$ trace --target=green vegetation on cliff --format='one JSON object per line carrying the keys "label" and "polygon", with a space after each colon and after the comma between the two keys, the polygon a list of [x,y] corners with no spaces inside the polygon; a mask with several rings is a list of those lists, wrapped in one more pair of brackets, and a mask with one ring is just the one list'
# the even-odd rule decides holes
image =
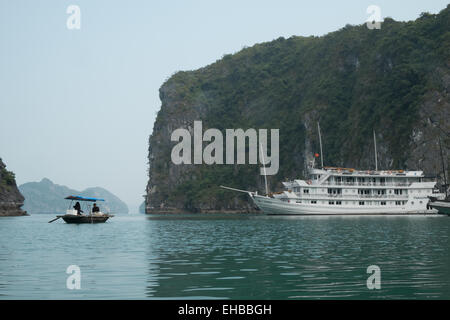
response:
{"label": "green vegetation on cliff", "polygon": [[16,186],[15,175],[13,172],[7,170],[6,166],[0,157],[0,216],[12,216],[27,215],[21,208],[23,204],[24,199]]}
{"label": "green vegetation on cliff", "polygon": [[15,176],[13,172],[6,170],[7,169],[3,167],[1,168],[0,169],[0,187],[4,188],[8,188],[14,185],[15,183]]}
{"label": "green vegetation on cliff", "polygon": [[234,195],[217,187],[222,184],[245,189],[263,189],[258,165],[233,166],[221,165],[183,166],[179,168],[170,162],[171,142],[169,129],[192,126],[193,120],[202,120],[204,129],[216,128],[224,132],[228,128],[280,128],[280,171],[269,180],[273,191],[286,178],[298,178],[304,174],[305,162],[319,149],[315,123],[319,120],[323,132],[325,164],[332,166],[351,166],[361,168],[374,168],[372,130],[376,130],[379,147],[380,168],[423,169],[429,174],[440,174],[436,144],[438,135],[443,139],[446,153],[450,144],[448,119],[450,79],[450,5],[437,15],[424,13],[416,21],[399,22],[386,18],[380,30],[369,30],[366,25],[348,26],[322,37],[302,37],[280,38],[271,42],[259,44],[232,55],[226,55],[216,63],[195,71],[177,73],[164,84],[160,91],[162,106],[155,123],[149,149],[150,176],[148,187],[147,208],[168,207],[191,210],[224,210],[245,208],[245,196]]}

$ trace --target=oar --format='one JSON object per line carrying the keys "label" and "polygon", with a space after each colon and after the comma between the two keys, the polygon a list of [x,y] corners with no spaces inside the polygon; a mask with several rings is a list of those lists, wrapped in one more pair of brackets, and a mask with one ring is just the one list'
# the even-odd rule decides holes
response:
{"label": "oar", "polygon": [[58,217],[48,222],[49,223],[51,223],[61,218],[61,216]]}

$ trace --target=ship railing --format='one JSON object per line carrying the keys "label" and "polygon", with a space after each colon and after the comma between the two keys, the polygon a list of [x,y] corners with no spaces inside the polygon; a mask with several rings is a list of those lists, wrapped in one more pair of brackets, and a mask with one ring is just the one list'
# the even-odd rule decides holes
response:
{"label": "ship railing", "polygon": [[408,195],[370,195],[352,194],[348,195],[336,194],[299,194],[299,199],[323,199],[327,198],[348,199],[353,199],[355,198],[362,199],[408,199]]}
{"label": "ship railing", "polygon": [[340,185],[349,186],[368,186],[381,187],[390,186],[399,187],[408,186],[411,184],[409,183],[383,183],[363,182],[330,182],[326,181],[321,184],[321,185],[332,186],[342,186]]}

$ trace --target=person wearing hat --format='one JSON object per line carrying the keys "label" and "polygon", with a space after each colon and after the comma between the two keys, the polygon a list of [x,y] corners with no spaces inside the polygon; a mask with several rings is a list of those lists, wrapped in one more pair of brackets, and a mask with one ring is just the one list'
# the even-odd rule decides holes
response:
{"label": "person wearing hat", "polygon": [[77,211],[77,215],[82,215],[80,214],[84,211],[81,210],[81,206],[79,202],[76,202],[75,206],[73,208]]}

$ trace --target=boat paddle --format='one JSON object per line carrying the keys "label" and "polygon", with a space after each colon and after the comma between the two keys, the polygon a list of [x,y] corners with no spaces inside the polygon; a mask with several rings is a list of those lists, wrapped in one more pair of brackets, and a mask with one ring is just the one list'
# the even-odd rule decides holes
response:
{"label": "boat paddle", "polygon": [[49,223],[51,223],[61,218],[61,216],[58,217],[48,222]]}

